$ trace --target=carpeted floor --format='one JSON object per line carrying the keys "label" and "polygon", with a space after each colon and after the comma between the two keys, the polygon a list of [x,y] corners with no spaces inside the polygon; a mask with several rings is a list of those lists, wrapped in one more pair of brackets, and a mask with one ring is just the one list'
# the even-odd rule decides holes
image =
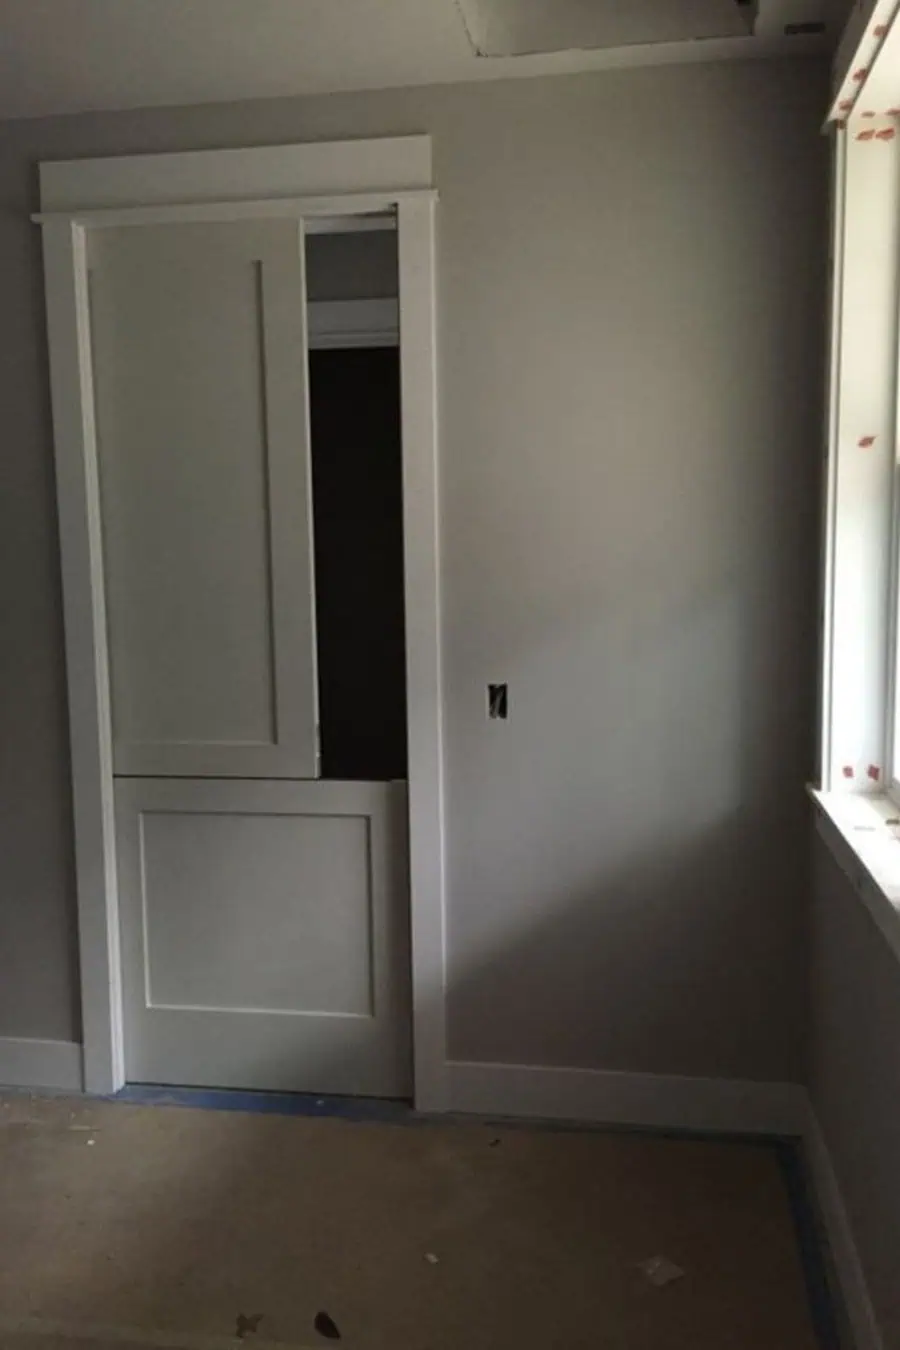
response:
{"label": "carpeted floor", "polygon": [[[5,1350],[130,1350],[151,1345],[187,1350],[326,1346],[338,1334],[348,1350],[762,1350],[813,1350],[817,1347],[788,1198],[776,1151],[770,1146],[609,1133],[565,1132],[463,1124],[398,1125],[11,1095],[0,1098],[0,1345]],[[663,1286],[653,1283],[641,1264],[661,1256],[684,1272]]]}

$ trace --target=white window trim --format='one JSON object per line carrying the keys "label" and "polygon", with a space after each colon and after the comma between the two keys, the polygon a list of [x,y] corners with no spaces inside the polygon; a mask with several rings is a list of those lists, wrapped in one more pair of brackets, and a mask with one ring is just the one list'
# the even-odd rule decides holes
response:
{"label": "white window trim", "polygon": [[415,1105],[437,1112],[447,1108],[445,896],[438,513],[434,194],[429,136],[401,138],[41,164],[40,176],[43,238],[68,679],[84,1049],[84,1079],[86,1090],[105,1095],[125,1083],[107,642],[86,273],[86,231],[114,225],[272,215],[356,218],[397,216],[402,407],[409,782],[409,824]]}
{"label": "white window trim", "polygon": [[900,851],[900,826],[890,823],[900,818],[900,810],[887,794],[830,794],[812,791],[817,805],[816,820],[817,830],[900,961],[900,867],[897,862]]}
{"label": "white window trim", "polygon": [[900,491],[898,487],[898,353],[900,342],[900,2],[878,0],[854,16],[839,54],[829,121],[834,132],[828,434],[823,557],[820,785],[810,790],[817,807],[817,828],[900,958],[900,823],[900,769],[894,749],[898,684],[898,559],[900,555]]}

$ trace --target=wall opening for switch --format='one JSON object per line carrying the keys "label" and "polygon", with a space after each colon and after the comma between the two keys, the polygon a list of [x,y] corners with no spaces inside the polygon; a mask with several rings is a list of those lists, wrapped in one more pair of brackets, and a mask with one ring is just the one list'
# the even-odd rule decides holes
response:
{"label": "wall opening for switch", "polygon": [[488,687],[488,715],[491,720],[508,720],[508,685],[504,683],[490,683]]}

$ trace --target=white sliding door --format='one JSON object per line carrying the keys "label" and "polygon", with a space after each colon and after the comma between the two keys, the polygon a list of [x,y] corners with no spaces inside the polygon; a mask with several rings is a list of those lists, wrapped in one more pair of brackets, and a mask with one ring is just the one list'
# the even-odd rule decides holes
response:
{"label": "white sliding door", "polygon": [[[360,758],[379,730],[382,704],[403,715],[401,496],[398,362],[376,379],[351,371],[317,392],[317,474],[312,467],[305,230],[297,219],[110,226],[90,236],[88,272],[110,674],[126,1072],[132,1082],[399,1096],[410,1090],[408,848],[403,820],[406,789],[385,780],[405,772],[405,738],[389,772]],[[334,748],[361,697],[347,670],[391,687],[356,734],[349,763],[336,775]],[[320,778],[319,678],[332,733],[332,760]],[[379,621],[378,599],[388,573],[401,608]],[[326,543],[322,575],[317,616],[313,519]],[[354,465],[381,464],[369,496],[361,497]],[[324,676],[317,654],[317,619],[323,630]],[[398,650],[382,651],[392,633],[400,635]]]}
{"label": "white sliding door", "polygon": [[318,773],[315,637],[310,486],[303,228],[296,219],[111,228],[93,233],[90,240],[89,275],[110,652],[115,773],[121,775],[312,778]]}
{"label": "white sliding door", "polygon": [[106,1094],[129,1082],[410,1095],[415,1022],[415,1100],[425,1110],[446,1108],[444,863],[437,521],[434,200],[429,137],[396,138],[41,163],[39,224],[42,228],[68,672],[86,1090]]}

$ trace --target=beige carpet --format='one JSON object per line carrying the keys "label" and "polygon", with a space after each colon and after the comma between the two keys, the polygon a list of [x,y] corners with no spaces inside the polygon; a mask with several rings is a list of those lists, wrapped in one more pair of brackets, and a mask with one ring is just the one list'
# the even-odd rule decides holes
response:
{"label": "beige carpet", "polygon": [[[0,1097],[0,1347],[9,1350],[126,1350],[149,1346],[191,1350],[335,1345],[314,1329],[317,1314],[327,1313],[348,1350],[763,1350],[814,1350],[815,1343],[787,1199],[774,1153],[765,1147],[610,1133],[572,1133],[463,1125],[403,1126],[12,1096]],[[640,1264],[661,1255],[685,1272],[662,1288],[652,1284]]]}

